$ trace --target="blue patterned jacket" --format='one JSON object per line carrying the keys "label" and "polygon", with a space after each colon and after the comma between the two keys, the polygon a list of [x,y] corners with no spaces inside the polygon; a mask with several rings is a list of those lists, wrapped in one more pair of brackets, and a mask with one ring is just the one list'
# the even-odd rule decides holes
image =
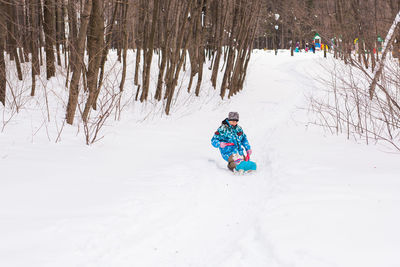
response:
{"label": "blue patterned jacket", "polygon": [[[219,148],[221,154],[223,158],[228,161],[229,156],[235,153],[239,153],[240,155],[244,155],[243,148],[244,147],[246,151],[251,149],[250,145],[245,134],[244,133],[242,128],[238,125],[234,126],[230,125],[228,119],[225,119],[222,124],[215,133],[211,140],[211,143],[214,147]],[[223,148],[220,147],[221,142],[232,143],[236,144],[232,146],[227,146]]]}

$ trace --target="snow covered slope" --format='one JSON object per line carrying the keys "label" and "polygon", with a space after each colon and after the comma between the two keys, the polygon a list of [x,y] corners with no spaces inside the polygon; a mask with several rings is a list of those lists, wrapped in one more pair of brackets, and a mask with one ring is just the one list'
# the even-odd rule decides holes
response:
{"label": "snow covered slope", "polygon": [[[71,138],[64,137],[62,143],[32,142],[22,134],[6,132],[0,135],[0,266],[11,267],[134,266],[281,267],[356,267],[391,267],[400,266],[398,254],[400,250],[400,167],[397,154],[383,152],[380,147],[367,146],[346,140],[344,136],[325,136],[323,130],[309,125],[306,111],[300,108],[307,106],[305,94],[318,88],[311,78],[319,72],[318,63],[324,60],[319,55],[301,54],[291,57],[287,53],[277,56],[260,50],[253,55],[244,91],[227,101],[213,100],[203,103],[201,107],[190,105],[190,112],[181,110],[166,118],[155,118],[141,122],[127,117],[120,124],[109,129],[105,139],[89,148]],[[253,149],[252,159],[258,163],[259,172],[247,176],[235,176],[225,169],[225,163],[210,143],[212,135],[229,111],[239,111],[240,124],[245,130]]]}

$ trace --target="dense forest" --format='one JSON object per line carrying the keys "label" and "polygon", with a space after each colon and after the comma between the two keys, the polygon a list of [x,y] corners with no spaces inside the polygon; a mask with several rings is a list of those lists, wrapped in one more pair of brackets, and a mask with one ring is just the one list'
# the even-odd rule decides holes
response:
{"label": "dense forest", "polygon": [[[367,69],[370,64],[374,68],[379,58],[378,53],[368,53],[380,47],[378,40],[384,38],[400,6],[400,1],[390,0],[286,0],[279,1],[263,0],[167,0],[105,0],[0,0],[0,102],[5,106],[17,106],[15,87],[8,74],[12,71],[19,81],[30,79],[30,96],[34,97],[40,85],[41,72],[45,72],[46,80],[60,74],[65,80],[65,89],[68,95],[65,113],[66,123],[73,124],[77,116],[84,122],[88,122],[92,110],[98,109],[99,95],[108,90],[103,81],[107,73],[106,63],[110,60],[109,51],[116,51],[116,60],[121,66],[118,81],[119,93],[128,87],[135,90],[135,101],[145,102],[149,100],[164,101],[164,113],[169,114],[182,72],[190,71],[190,80],[186,89],[198,96],[205,80],[211,80],[212,87],[218,90],[221,98],[230,97],[242,90],[249,60],[253,49],[293,49],[296,42],[302,48],[318,33],[327,50],[347,63],[356,58]],[[134,53],[136,62],[134,69],[127,69],[127,55],[130,50]],[[134,73],[134,84],[125,82],[127,72]],[[112,103],[118,103],[122,95],[117,93],[112,96]],[[22,64],[30,64],[30,73],[22,72]],[[368,51],[351,57],[356,45],[360,51]],[[205,66],[210,70],[210,76],[203,75]],[[397,52],[398,41],[393,42]],[[156,80],[153,87],[150,80]]]}

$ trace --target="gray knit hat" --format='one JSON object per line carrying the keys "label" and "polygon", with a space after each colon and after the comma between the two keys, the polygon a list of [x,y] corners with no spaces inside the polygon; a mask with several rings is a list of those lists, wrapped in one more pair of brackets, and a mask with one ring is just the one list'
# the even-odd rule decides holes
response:
{"label": "gray knit hat", "polygon": [[237,112],[229,112],[228,119],[230,121],[239,121],[239,113]]}

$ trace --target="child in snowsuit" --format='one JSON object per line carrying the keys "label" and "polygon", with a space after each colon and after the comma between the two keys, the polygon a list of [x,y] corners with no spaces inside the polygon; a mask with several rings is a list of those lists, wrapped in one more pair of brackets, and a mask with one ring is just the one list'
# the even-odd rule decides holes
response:
{"label": "child in snowsuit", "polygon": [[[233,171],[242,161],[248,161],[252,152],[251,147],[244,132],[242,128],[237,124],[239,120],[239,114],[236,112],[230,112],[227,119],[223,120],[221,125],[215,133],[211,140],[211,143],[214,147],[219,148],[221,154],[224,160],[228,161],[228,168]],[[243,147],[246,151],[246,156],[244,156]]]}

